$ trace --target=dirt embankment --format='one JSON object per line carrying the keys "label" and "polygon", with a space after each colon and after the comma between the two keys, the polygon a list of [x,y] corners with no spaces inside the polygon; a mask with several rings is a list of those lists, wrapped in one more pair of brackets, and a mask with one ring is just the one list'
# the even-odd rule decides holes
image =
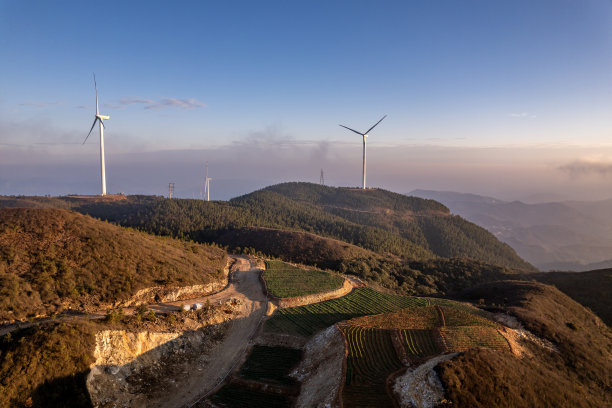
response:
{"label": "dirt embankment", "polygon": [[394,392],[398,398],[401,407],[432,408],[436,407],[445,402],[444,397],[444,390],[441,382],[433,368],[440,363],[451,359],[459,353],[454,353],[436,356],[416,367],[411,367],[402,375],[396,378],[393,388]]}
{"label": "dirt embankment", "polygon": [[171,392],[189,370],[191,364],[196,361],[203,366],[210,357],[207,353],[225,338],[231,320],[238,316],[237,309],[241,306],[228,301],[224,307],[217,309],[203,320],[198,321],[186,316],[182,330],[146,331],[131,332],[124,330],[105,330],[97,333],[94,355],[96,359],[87,378],[87,387],[94,407],[112,406],[117,407],[147,407],[156,406],[156,400],[162,396]]}
{"label": "dirt embankment", "polygon": [[129,307],[145,303],[145,304],[165,302],[175,302],[183,300],[206,296],[216,293],[229,286],[229,275],[230,269],[233,273],[239,264],[238,258],[228,256],[226,265],[223,271],[223,275],[222,279],[203,285],[202,284],[179,287],[167,287],[161,286],[145,288],[139,291],[128,300],[114,306]]}
{"label": "dirt embankment", "polygon": [[304,296],[285,298],[278,298],[269,293],[265,284],[265,280],[262,278],[261,280],[265,288],[268,297],[272,299],[278,308],[296,307],[338,298],[346,295],[351,292],[356,285],[355,281],[345,279],[342,286],[336,290]]}
{"label": "dirt embankment", "polygon": [[301,391],[296,402],[296,407],[339,407],[339,391],[343,379],[342,369],[345,351],[344,340],[338,328],[334,325],[313,337],[304,347],[304,358],[299,365],[290,375],[301,382]]}

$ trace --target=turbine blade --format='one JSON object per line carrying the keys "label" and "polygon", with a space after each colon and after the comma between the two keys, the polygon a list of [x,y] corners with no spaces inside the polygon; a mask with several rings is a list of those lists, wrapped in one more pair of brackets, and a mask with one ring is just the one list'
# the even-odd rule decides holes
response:
{"label": "turbine blade", "polygon": [[367,134],[373,129],[385,118],[386,118],[387,115],[384,115],[381,119],[366,132],[364,133]]}
{"label": "turbine blade", "polygon": [[98,115],[99,114],[98,99],[97,83],[96,82],[95,73],[93,73],[94,81],[95,90],[96,94],[96,115]]}
{"label": "turbine blade", "polygon": [[362,133],[355,130],[347,127],[343,125],[338,125],[340,126],[351,131],[360,135],[362,136],[365,134],[362,134]]}
{"label": "turbine blade", "polygon": [[83,146],[90,135],[95,125],[97,120],[98,120],[97,116],[94,120],[94,121],[86,138],[83,143]]}

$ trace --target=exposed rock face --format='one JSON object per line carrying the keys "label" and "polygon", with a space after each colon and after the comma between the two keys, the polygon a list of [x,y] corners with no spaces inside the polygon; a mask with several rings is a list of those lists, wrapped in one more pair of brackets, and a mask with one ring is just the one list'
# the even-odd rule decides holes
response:
{"label": "exposed rock face", "polygon": [[313,337],[304,348],[304,358],[297,368],[290,375],[302,383],[301,390],[296,402],[296,407],[338,407],[338,393],[343,379],[342,368],[345,351],[344,340],[338,328],[334,325]]}
{"label": "exposed rock face", "polygon": [[204,320],[195,320],[184,316],[180,331],[150,331],[146,330],[135,332],[123,330],[105,330],[96,334],[96,344],[94,355],[96,359],[87,378],[87,387],[94,407],[154,407],[161,406],[158,401],[174,391],[178,385],[183,381],[192,369],[201,370],[212,357],[208,355],[209,351],[224,338],[230,321],[238,315],[234,312],[228,314],[227,310],[232,309],[232,301],[225,302],[227,307],[218,309]]}
{"label": "exposed rock face", "polygon": [[400,407],[434,408],[444,401],[444,391],[441,382],[433,368],[438,364],[454,357],[458,354],[456,352],[451,354],[441,355],[433,358],[415,368],[408,368],[406,373],[396,379],[393,391],[399,396]]}

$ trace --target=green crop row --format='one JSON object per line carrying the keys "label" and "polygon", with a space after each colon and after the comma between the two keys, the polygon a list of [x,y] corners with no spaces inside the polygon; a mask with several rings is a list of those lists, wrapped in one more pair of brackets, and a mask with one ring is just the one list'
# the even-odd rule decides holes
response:
{"label": "green crop row", "polygon": [[265,331],[285,333],[304,336],[309,336],[338,322],[356,317],[395,311],[403,308],[417,306],[424,306],[427,301],[421,298],[395,295],[378,292],[369,288],[356,288],[349,294],[341,298],[299,307],[280,309],[265,324]]}
{"label": "green crop row", "polygon": [[359,327],[361,326],[343,326],[342,329],[346,338],[348,346],[347,367],[350,367],[351,377],[347,376],[347,385],[354,383],[359,384],[377,383],[385,380],[390,373],[402,367],[402,365],[396,354],[391,338],[391,332],[387,330]]}
{"label": "green crop row", "polygon": [[266,261],[266,270],[263,275],[268,289],[272,295],[278,298],[286,298],[311,295],[312,294],[328,292],[338,289],[343,285],[344,279],[340,276],[317,270],[303,269],[278,261]]}
{"label": "green crop row", "polygon": [[438,345],[431,330],[424,330],[412,329],[410,330],[399,330],[399,334],[407,354],[409,358],[420,358],[438,354],[442,351]]}

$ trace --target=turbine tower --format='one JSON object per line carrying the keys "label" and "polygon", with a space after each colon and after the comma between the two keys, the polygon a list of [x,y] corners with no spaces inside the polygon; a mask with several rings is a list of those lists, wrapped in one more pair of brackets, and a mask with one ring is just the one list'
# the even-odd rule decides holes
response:
{"label": "turbine tower", "polygon": [[206,162],[205,178],[204,192],[206,196],[206,200],[209,201],[210,201],[210,181],[213,179],[208,177],[208,162]]}
{"label": "turbine tower", "polygon": [[108,116],[99,114],[98,98],[97,83],[96,85],[95,73],[94,76],[94,84],[96,92],[96,112],[95,116],[94,121],[86,138],[83,143],[84,145],[94,128],[96,122],[99,122],[100,140],[100,152],[101,174],[101,195],[104,196],[106,195],[106,184],[105,169],[104,146],[104,142],[103,133],[104,125],[103,120],[107,120],[111,118]]}
{"label": "turbine tower", "polygon": [[384,115],[380,120],[364,133],[359,132],[355,130],[343,125],[338,125],[360,135],[363,137],[363,167],[362,171],[363,181],[363,187],[362,187],[365,191],[366,187],[366,138],[368,137],[368,133],[376,127],[387,115]]}

